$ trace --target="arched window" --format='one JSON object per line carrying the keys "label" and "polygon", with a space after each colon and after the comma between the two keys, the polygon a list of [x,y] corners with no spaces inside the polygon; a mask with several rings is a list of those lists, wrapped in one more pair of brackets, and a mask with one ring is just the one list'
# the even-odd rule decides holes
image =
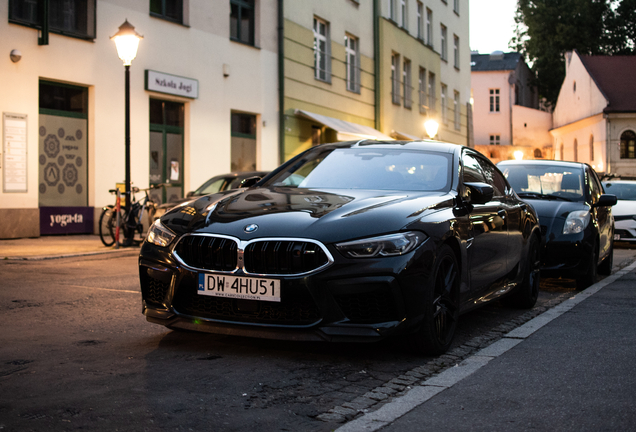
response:
{"label": "arched window", "polygon": [[560,158],[561,160],[565,160],[564,155],[564,145],[565,144],[561,143],[560,148]]}
{"label": "arched window", "polygon": [[636,133],[631,130],[627,130],[621,134],[620,141],[620,158],[635,159],[636,157]]}
{"label": "arched window", "polygon": [[542,155],[542,151],[538,148],[534,150],[534,157],[535,159],[539,159],[543,157]]}
{"label": "arched window", "polygon": [[589,148],[590,164],[594,163],[594,136],[592,135],[590,135]]}
{"label": "arched window", "polygon": [[573,159],[574,161],[578,161],[578,143],[577,139],[574,139],[573,150],[574,157]]}

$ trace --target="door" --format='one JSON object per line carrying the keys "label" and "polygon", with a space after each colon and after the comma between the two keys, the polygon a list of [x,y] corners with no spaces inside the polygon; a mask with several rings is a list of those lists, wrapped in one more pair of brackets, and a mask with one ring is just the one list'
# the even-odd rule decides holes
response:
{"label": "door", "polygon": [[183,155],[183,140],[184,104],[176,102],[150,99],[150,107],[149,172],[149,183],[153,185],[164,183],[165,187],[151,192],[152,199],[157,203],[174,202],[183,196],[183,180],[184,176]]}
{"label": "door", "polygon": [[[487,295],[493,283],[503,278],[507,272],[507,264],[506,257],[508,250],[508,237],[506,220],[506,211],[499,198],[494,197],[490,202],[483,204],[473,204],[469,215],[471,236],[470,245],[467,251],[469,263],[471,287],[477,298]],[[463,183],[472,182],[488,183],[477,156],[467,152],[462,156],[463,174]]]}

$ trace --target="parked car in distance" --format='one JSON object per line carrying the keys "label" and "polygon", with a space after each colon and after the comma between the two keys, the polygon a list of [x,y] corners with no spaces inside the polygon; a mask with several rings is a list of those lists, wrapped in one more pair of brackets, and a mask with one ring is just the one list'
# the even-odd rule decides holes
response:
{"label": "parked car in distance", "polygon": [[589,165],[583,163],[546,160],[524,160],[520,161],[503,161],[497,164],[520,198],[532,205],[538,214],[544,241],[542,253],[542,276],[551,277],[576,278],[577,288],[582,289],[594,283],[598,273],[607,275],[611,273],[613,262],[614,223],[611,207],[616,204],[616,196],[605,193],[596,173]]}
{"label": "parked car in distance", "polygon": [[606,192],[616,195],[617,199],[617,203],[612,209],[612,213],[614,217],[615,223],[614,240],[622,242],[636,242],[636,181],[628,180],[614,179],[602,182]]}
{"label": "parked car in distance", "polygon": [[479,153],[458,145],[432,141],[415,142],[363,140],[316,146],[289,160],[253,187],[216,193],[172,209],[153,225],[139,255],[143,311],[148,321],[172,328],[268,338],[329,341],[373,341],[403,333],[410,349],[440,355],[450,347],[460,314],[500,297],[515,307],[531,308],[538,297],[540,230],[534,210],[518,198],[497,168]]}
{"label": "parked car in distance", "polygon": [[159,205],[154,215],[154,220],[158,219],[170,209],[177,205],[201,196],[216,193],[227,190],[236,189],[240,187],[242,182],[247,179],[251,179],[255,177],[261,178],[267,175],[270,171],[253,171],[249,172],[233,172],[215,176],[208,180],[196,189],[187,193],[186,197],[175,200]]}

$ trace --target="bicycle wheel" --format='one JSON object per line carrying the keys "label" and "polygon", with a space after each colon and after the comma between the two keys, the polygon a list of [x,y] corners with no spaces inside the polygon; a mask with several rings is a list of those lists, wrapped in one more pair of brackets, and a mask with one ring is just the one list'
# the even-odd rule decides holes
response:
{"label": "bicycle wheel", "polygon": [[113,215],[115,215],[113,206],[109,206],[104,208],[100,216],[99,225],[99,232],[100,238],[103,244],[108,247],[113,245],[115,243],[115,239],[113,227],[115,223],[113,220]]}

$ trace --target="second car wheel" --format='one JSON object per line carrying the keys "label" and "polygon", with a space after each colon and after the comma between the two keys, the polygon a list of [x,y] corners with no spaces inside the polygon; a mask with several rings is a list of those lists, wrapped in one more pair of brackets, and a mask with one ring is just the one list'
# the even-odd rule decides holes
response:
{"label": "second car wheel", "polygon": [[528,254],[525,271],[524,278],[522,282],[515,292],[502,300],[506,305],[517,308],[523,309],[527,309],[531,308],[535,305],[538,298],[540,283],[540,268],[541,264],[539,246],[539,241],[533,234],[529,240]]}
{"label": "second car wheel", "polygon": [[419,353],[434,355],[442,354],[448,350],[454,337],[459,315],[459,288],[460,278],[459,267],[454,253],[448,245],[443,245],[440,249],[435,263],[431,286],[426,287],[424,316],[419,331],[412,336],[412,345]]}
{"label": "second car wheel", "polygon": [[587,263],[586,270],[585,274],[580,277],[576,279],[576,285],[578,290],[584,289],[595,283],[597,275],[598,263],[598,251],[597,246],[595,241],[592,245],[592,252],[590,256],[589,262]]}

